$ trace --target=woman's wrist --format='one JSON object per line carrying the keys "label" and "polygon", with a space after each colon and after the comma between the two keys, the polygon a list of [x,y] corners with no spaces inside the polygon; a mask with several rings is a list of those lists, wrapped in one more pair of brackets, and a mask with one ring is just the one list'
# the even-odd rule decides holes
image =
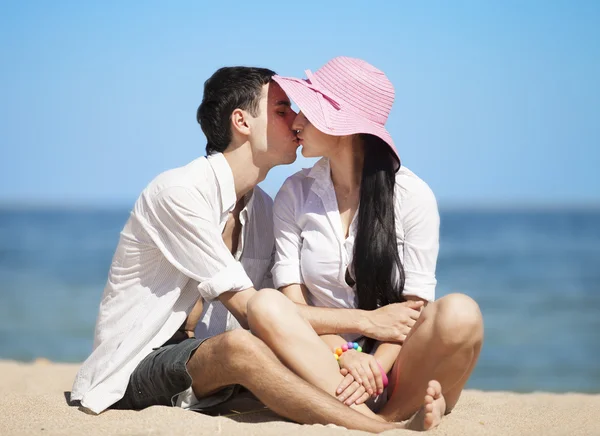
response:
{"label": "woman's wrist", "polygon": [[[344,353],[350,351],[356,351],[360,353],[362,352],[362,349],[358,343],[354,342],[348,342],[334,349],[333,355],[336,360],[341,366],[341,362],[338,361]],[[382,366],[377,359],[373,355],[373,359],[374,359],[379,369],[382,379],[382,383],[384,388],[388,387],[389,380],[386,372]]]}
{"label": "woman's wrist", "polygon": [[380,370],[382,378],[382,380],[384,388],[385,388],[388,386],[389,382],[386,371],[383,368],[379,362],[380,361],[375,360]]}
{"label": "woman's wrist", "polygon": [[340,356],[345,352],[349,351],[354,350],[358,352],[362,352],[362,348],[358,343],[354,342],[347,342],[338,347],[334,350],[334,356],[336,360],[339,360]]}

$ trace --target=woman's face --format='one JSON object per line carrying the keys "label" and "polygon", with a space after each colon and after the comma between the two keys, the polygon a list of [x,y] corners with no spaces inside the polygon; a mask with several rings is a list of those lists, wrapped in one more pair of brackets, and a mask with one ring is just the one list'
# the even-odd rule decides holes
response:
{"label": "woman's face", "polygon": [[299,112],[292,125],[292,129],[297,132],[299,143],[302,147],[301,151],[303,156],[308,158],[313,157],[327,157],[335,155],[341,145],[341,136],[333,136],[322,132],[312,125],[302,112]]}

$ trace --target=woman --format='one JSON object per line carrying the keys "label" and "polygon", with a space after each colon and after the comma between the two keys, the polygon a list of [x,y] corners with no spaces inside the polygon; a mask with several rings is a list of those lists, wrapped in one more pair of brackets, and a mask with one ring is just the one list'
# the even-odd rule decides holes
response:
{"label": "woman", "polygon": [[[403,303],[406,331],[395,343],[378,343],[357,333],[343,336],[322,334],[321,339],[336,353],[343,380],[335,392],[339,399],[367,414],[365,402],[384,419],[397,421],[412,417],[423,403],[423,392],[427,392],[417,427],[432,428],[453,408],[476,362],[483,338],[482,320],[477,304],[465,295],[453,294],[432,303],[421,312],[419,302],[433,302],[435,295],[435,268],[439,245],[439,216],[434,195],[426,184],[408,169],[402,167],[391,137],[384,126],[394,99],[394,88],[383,73],[362,60],[338,56],[313,74],[307,70],[307,80],[274,76],[275,80],[300,109],[294,125],[304,157],[323,157],[312,169],[300,171],[285,182],[275,200],[274,221],[277,251],[273,274],[274,284],[295,303],[337,308],[373,310],[394,303]],[[263,338],[286,363],[310,381],[326,385],[310,372],[308,359],[289,359],[283,346],[265,334]],[[365,352],[353,349],[347,351],[347,341],[358,342]],[[384,394],[382,385],[389,374],[390,384]]]}

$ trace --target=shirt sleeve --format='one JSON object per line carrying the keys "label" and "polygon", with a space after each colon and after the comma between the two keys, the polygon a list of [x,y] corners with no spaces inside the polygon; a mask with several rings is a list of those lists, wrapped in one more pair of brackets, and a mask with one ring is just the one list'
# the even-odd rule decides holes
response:
{"label": "shirt sleeve", "polygon": [[301,230],[296,221],[296,193],[290,178],[284,184],[278,193],[274,201],[273,214],[274,233],[276,250],[275,254],[274,265],[272,269],[273,283],[275,288],[279,288],[292,284],[303,284],[300,262],[300,253],[302,245]]}
{"label": "shirt sleeve", "polygon": [[440,219],[436,200],[434,194],[428,186],[424,184],[418,190],[403,200],[402,211],[404,234],[404,240],[403,247],[399,246],[403,253],[403,264],[405,275],[404,295],[415,296],[430,301],[435,299],[436,278],[435,273],[439,247],[439,233]]}
{"label": "shirt sleeve", "polygon": [[183,187],[171,187],[162,191],[155,197],[147,202],[148,208],[146,229],[168,262],[184,274],[199,283],[198,288],[200,295],[209,302],[225,292],[238,291],[254,287],[240,262],[236,261],[223,241],[218,223],[213,218],[214,208],[204,197]]}

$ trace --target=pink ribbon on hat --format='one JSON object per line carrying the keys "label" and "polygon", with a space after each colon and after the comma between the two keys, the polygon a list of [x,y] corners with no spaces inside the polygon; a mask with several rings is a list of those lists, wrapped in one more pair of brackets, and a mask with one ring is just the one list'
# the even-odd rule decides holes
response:
{"label": "pink ribbon on hat", "polygon": [[305,73],[310,83],[305,80],[296,79],[296,78],[289,79],[302,84],[312,90],[316,92],[319,97],[318,99],[320,107],[324,117],[326,126],[331,129],[332,128],[326,105],[326,101],[336,110],[341,110],[341,105],[335,99],[320,87],[318,82],[311,71],[307,69]]}

